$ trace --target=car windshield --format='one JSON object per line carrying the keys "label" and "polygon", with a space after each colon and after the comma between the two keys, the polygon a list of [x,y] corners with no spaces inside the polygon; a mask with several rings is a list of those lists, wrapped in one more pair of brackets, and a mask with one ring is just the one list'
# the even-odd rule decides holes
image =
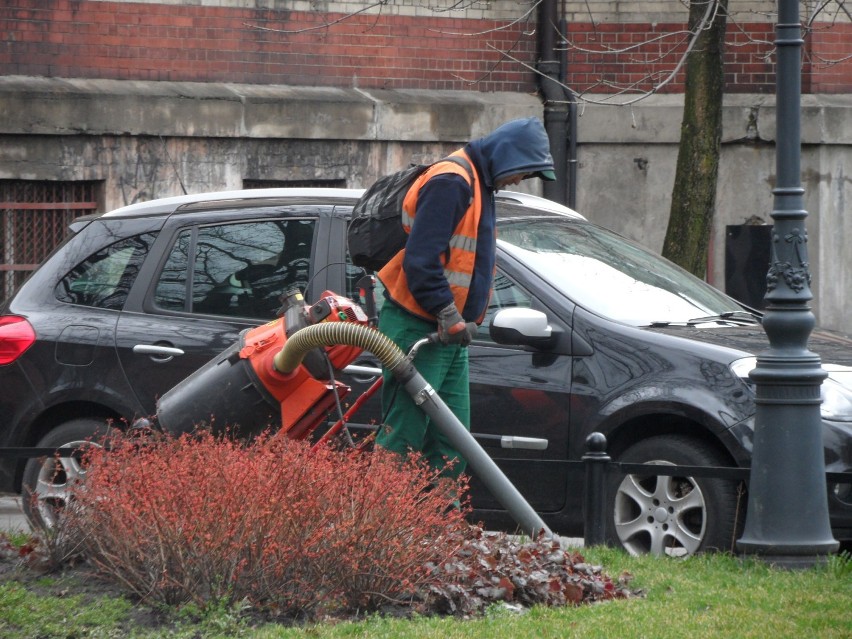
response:
{"label": "car windshield", "polygon": [[516,218],[501,221],[498,233],[499,243],[504,250],[518,259],[580,306],[600,315],[637,326],[671,323],[696,323],[696,318],[708,321],[713,317],[743,312],[743,308],[729,297],[677,266],[637,244],[607,230],[582,221],[565,218]]}

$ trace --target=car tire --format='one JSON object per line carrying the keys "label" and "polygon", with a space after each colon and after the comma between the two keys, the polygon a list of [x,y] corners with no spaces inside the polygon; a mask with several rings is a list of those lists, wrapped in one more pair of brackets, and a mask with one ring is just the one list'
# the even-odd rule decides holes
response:
{"label": "car tire", "polygon": [[[738,482],[730,480],[659,475],[615,475],[608,483],[609,518],[607,536],[610,544],[624,547],[631,555],[652,554],[685,557],[703,551],[732,549],[740,522],[738,516]],[[725,466],[730,465],[717,451],[705,442],[684,436],[670,435],[650,438],[631,446],[619,457],[619,461],[637,463],[701,466]]]}
{"label": "car tire", "polygon": [[[85,477],[85,468],[81,454],[75,454],[70,457],[59,458],[53,457],[30,458],[26,464],[22,479],[22,508],[32,527],[37,530],[49,530],[55,526],[74,486]],[[97,445],[114,430],[106,422],[93,419],[86,418],[70,421],[53,429],[38,442],[37,446],[47,448],[83,447]]]}

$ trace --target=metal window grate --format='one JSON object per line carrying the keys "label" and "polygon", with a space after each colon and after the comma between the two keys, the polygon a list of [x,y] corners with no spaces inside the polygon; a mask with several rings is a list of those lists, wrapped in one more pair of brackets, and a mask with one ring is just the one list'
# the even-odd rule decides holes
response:
{"label": "metal window grate", "polygon": [[17,180],[0,180],[0,246],[2,250],[2,260],[0,264],[0,299],[6,299],[27,276],[64,239],[69,223],[78,216],[97,212],[97,195],[100,183],[93,181],[67,182],[52,182]]}

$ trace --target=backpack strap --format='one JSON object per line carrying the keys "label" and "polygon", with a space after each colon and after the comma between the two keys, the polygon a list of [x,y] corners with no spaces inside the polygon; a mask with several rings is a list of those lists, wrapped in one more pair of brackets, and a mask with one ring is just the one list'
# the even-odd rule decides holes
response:
{"label": "backpack strap", "polygon": [[473,202],[473,190],[475,187],[476,181],[474,172],[471,165],[466,158],[459,156],[454,156],[450,155],[434,163],[437,164],[444,162],[451,162],[465,169],[469,177],[472,194],[468,206]]}
{"label": "backpack strap", "polygon": [[[464,157],[451,155],[428,165],[425,171],[418,176],[405,195],[402,205],[401,222],[407,233],[413,219],[413,212],[416,207],[417,197],[420,188],[433,176],[442,173],[437,167],[443,163],[451,163],[463,169],[468,177],[468,184],[471,190],[471,194],[467,206],[471,207],[477,198],[476,179],[471,163]],[[455,169],[449,170],[445,169],[444,172],[451,173],[463,178],[462,174]]]}

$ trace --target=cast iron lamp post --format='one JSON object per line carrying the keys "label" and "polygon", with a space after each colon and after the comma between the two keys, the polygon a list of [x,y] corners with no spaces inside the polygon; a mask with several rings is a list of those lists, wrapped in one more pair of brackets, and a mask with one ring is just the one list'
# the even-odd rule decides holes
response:
{"label": "cast iron lamp post", "polygon": [[771,261],[767,277],[766,312],[762,321],[770,343],[769,350],[758,355],[756,368],[749,374],[757,388],[753,451],[747,514],[743,534],[736,544],[741,553],[757,555],[772,563],[789,568],[808,567],[838,549],[838,542],[833,539],[829,522],[820,412],[820,386],[826,376],[818,356],[807,349],[807,341],[815,322],[809,304],[811,299],[803,189],[800,183],[800,163],[801,33],[797,0],[779,0],[776,33],[777,68],[776,73],[776,159],[777,179],[774,197]]}

